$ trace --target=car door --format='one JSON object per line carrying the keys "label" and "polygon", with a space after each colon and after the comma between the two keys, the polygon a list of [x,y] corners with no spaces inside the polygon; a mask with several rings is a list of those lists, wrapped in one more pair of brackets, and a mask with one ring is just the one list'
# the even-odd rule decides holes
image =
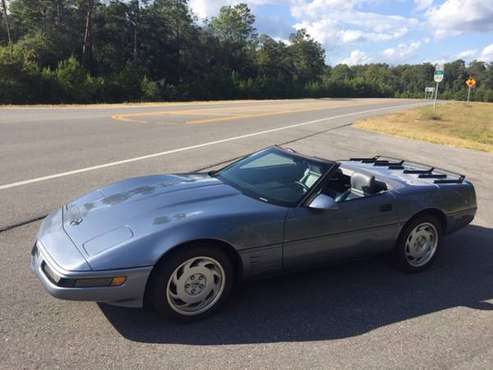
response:
{"label": "car door", "polygon": [[320,210],[312,209],[307,206],[292,208],[288,212],[285,224],[285,241],[283,245],[283,262],[286,269],[325,262],[329,260],[335,260],[379,252],[391,249],[397,237],[399,230],[394,196],[390,190],[383,193],[345,201],[338,203],[336,209]]}

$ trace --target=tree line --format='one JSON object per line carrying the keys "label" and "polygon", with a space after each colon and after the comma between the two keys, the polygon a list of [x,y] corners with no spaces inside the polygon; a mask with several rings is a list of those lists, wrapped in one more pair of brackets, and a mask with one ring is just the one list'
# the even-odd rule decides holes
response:
{"label": "tree line", "polygon": [[[381,63],[351,66],[340,64],[333,67],[325,64],[325,50],[304,30],[298,30],[289,37],[289,42],[276,40],[268,35],[256,33],[254,15],[246,4],[222,7],[216,17],[199,22],[193,15],[186,0],[11,0],[8,5],[3,0],[0,4],[2,21],[0,28],[0,104],[27,103],[75,103],[206,99],[327,97],[423,97],[425,86],[433,86],[433,66],[428,63],[412,65],[390,65]],[[472,74],[479,80],[472,99],[493,102],[493,63],[474,61],[468,65],[461,59],[445,65],[445,81],[441,83],[440,97],[450,99],[464,99],[466,94],[465,80]]]}

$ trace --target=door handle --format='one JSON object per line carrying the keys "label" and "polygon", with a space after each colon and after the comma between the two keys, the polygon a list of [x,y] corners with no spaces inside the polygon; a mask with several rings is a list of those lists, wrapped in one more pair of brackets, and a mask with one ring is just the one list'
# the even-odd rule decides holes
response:
{"label": "door handle", "polygon": [[388,212],[392,211],[393,207],[392,208],[392,204],[383,204],[385,205],[381,205],[379,209],[380,212]]}

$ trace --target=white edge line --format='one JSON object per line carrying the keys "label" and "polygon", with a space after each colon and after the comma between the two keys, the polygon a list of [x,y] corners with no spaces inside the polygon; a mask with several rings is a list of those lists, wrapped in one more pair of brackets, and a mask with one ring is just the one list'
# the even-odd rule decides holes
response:
{"label": "white edge line", "polygon": [[192,150],[247,138],[271,133],[318,123],[324,121],[328,121],[352,116],[387,110],[411,107],[413,106],[422,105],[422,103],[379,108],[363,111],[354,112],[313,120],[285,126],[256,132],[204,143],[165,151],[127,159],[118,161],[111,162],[84,168],[45,176],[16,182],[8,184],[0,185],[0,190],[4,190],[30,184],[54,179],[106,168],[134,162],[177,153]]}

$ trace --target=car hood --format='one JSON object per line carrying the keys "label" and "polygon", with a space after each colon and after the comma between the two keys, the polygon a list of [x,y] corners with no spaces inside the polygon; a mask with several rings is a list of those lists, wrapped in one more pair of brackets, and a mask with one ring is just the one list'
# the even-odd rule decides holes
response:
{"label": "car hood", "polygon": [[200,209],[202,213],[207,211],[206,203],[223,200],[227,197],[234,197],[242,195],[237,190],[217,179],[204,174],[194,174],[190,175],[159,175],[134,178],[115,183],[87,194],[67,204],[63,209],[63,225],[66,232],[76,245],[88,255],[94,255],[111,245],[119,244],[134,237],[134,231],[132,225],[136,219],[142,219],[152,214],[167,208]]}

